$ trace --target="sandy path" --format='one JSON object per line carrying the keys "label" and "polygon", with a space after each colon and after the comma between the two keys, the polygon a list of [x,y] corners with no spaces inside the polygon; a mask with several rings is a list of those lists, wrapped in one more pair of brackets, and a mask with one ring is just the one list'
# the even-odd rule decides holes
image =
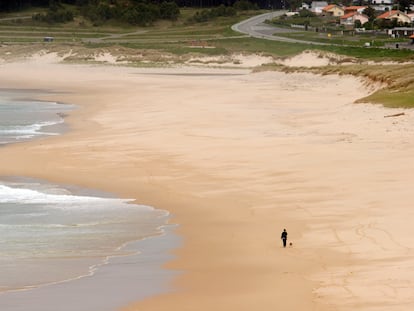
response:
{"label": "sandy path", "polygon": [[[413,117],[409,112],[401,118],[383,118],[389,111],[380,107],[351,104],[354,100],[368,93],[355,78],[322,77],[305,74],[259,73],[205,69],[139,69],[51,65],[29,63],[4,65],[0,73],[2,87],[41,88],[68,92],[46,96],[82,106],[67,119],[73,130],[64,136],[13,146],[0,150],[0,174],[31,176],[113,192],[123,197],[135,197],[139,202],[170,210],[174,215],[173,221],[181,224],[177,232],[184,237],[184,247],[176,251],[177,259],[167,266],[184,272],[173,284],[176,291],[130,306],[126,310],[371,310],[407,310],[413,307],[413,246],[410,204],[414,198],[411,188],[414,177],[414,134]],[[279,237],[285,226],[294,248],[282,249]]]}

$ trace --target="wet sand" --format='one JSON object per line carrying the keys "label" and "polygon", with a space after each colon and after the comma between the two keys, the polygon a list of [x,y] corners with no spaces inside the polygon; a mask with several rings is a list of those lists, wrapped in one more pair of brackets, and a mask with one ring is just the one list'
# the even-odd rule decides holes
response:
{"label": "wet sand", "polygon": [[[137,302],[127,306],[119,306],[119,310],[388,310],[407,310],[414,307],[412,267],[414,263],[410,204],[414,198],[411,188],[414,180],[414,119],[410,111],[400,118],[383,118],[394,111],[371,105],[354,105],[353,101],[371,92],[356,78],[302,74],[264,73],[252,74],[247,70],[202,69],[198,68],[142,69],[96,66],[41,64],[33,62],[2,65],[0,76],[3,87],[44,89],[62,92],[44,97],[80,106],[65,119],[72,129],[64,135],[11,146],[0,150],[0,174],[34,177],[111,192],[121,197],[133,197],[140,203],[171,211],[172,222],[180,225],[175,232],[183,238],[183,246],[173,251],[175,256],[164,268],[182,271],[172,282],[175,291],[140,301],[137,288]],[[287,229],[292,247],[281,248],[280,232]]]}

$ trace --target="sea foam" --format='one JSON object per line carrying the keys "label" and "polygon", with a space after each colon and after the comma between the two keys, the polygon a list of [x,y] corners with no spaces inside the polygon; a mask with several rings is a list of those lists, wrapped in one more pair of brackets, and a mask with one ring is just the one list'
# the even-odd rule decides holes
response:
{"label": "sea foam", "polygon": [[43,102],[32,100],[27,100],[17,99],[20,95],[18,91],[13,92],[10,91],[6,92],[0,92],[0,144],[12,143],[44,136],[58,135],[61,130],[56,128],[56,125],[61,125],[64,123],[63,114],[68,111],[74,109],[74,105],[61,104],[54,102]]}
{"label": "sea foam", "polygon": [[[84,275],[89,275],[91,266],[100,265],[109,256],[120,256],[128,253],[122,248],[126,243],[162,233],[161,227],[166,223],[168,213],[148,206],[133,204],[132,200],[74,194],[63,186],[46,184],[32,181],[20,182],[2,181],[0,185],[0,247],[2,251],[0,262],[3,268],[0,272],[0,287],[4,290],[31,288],[45,284],[57,282],[67,279],[75,279]],[[22,279],[19,271],[23,271],[34,269],[39,273],[33,273],[27,277]]]}

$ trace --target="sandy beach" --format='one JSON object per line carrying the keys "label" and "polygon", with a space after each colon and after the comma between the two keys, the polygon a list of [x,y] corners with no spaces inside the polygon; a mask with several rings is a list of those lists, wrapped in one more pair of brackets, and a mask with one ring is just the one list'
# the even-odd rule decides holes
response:
{"label": "sandy beach", "polygon": [[[0,150],[0,175],[26,176],[105,191],[171,212],[171,222],[179,225],[175,231],[183,240],[182,246],[173,252],[175,258],[163,268],[181,271],[171,285],[173,291],[118,308],[123,311],[154,310],[247,310],[411,310],[414,306],[412,291],[414,287],[414,228],[411,224],[414,174],[414,115],[410,110],[400,117],[383,118],[398,111],[367,104],[353,104],[355,100],[371,93],[374,88],[353,77],[325,76],[271,72],[252,73],[248,68],[232,69],[189,67],[165,68],[137,68],[47,63],[34,59],[1,64],[0,73],[3,88],[52,90],[43,99],[70,103],[79,106],[64,119],[71,129],[63,135],[8,146]],[[284,249],[279,236],[284,227],[293,246]]]}

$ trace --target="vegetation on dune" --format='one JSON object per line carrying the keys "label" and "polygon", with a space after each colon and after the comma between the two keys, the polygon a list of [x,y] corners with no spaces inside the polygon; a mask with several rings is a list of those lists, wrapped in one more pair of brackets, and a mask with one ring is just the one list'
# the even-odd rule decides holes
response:
{"label": "vegetation on dune", "polygon": [[[232,31],[230,26],[239,21],[258,14],[258,2],[242,0],[236,1],[231,5],[222,5],[204,8],[183,8],[179,6],[180,1],[162,1],[115,0],[31,1],[32,4],[40,5],[35,10],[25,8],[22,1],[1,1],[0,12],[5,10],[5,2],[10,4],[7,10],[11,11],[20,9],[33,15],[33,19],[7,18],[0,22],[1,42],[6,49],[9,45],[19,46],[9,55],[28,52],[24,45],[31,44],[31,51],[46,49],[62,53],[70,49],[79,52],[79,57],[69,56],[67,61],[92,61],[94,53],[110,53],[137,66],[174,61],[180,62],[194,55],[230,55],[234,53],[243,53],[267,55],[278,57],[287,57],[296,55],[306,50],[318,50],[342,55],[343,62],[351,61],[354,65],[341,65],[315,68],[291,68],[279,65],[267,66],[263,69],[287,71],[304,71],[322,74],[350,74],[383,83],[386,87],[359,101],[379,103],[389,107],[407,107],[414,108],[414,65],[401,64],[387,65],[366,65],[357,63],[365,60],[402,62],[414,59],[414,52],[407,50],[387,49],[372,47],[334,45],[318,46],[301,43],[292,43],[272,41],[249,37]],[[56,39],[54,44],[40,43],[44,36],[52,36]],[[17,13],[11,12],[1,17],[14,17]],[[11,3],[22,4],[20,8],[12,7]],[[125,10],[125,4],[130,10]]]}
{"label": "vegetation on dune", "polygon": [[329,66],[329,68],[322,68],[319,73],[330,74],[334,73],[339,74],[348,74],[365,78],[370,81],[385,84],[386,86],[367,97],[361,99],[357,101],[361,103],[366,102],[370,102],[382,104],[387,107],[393,107],[414,108],[414,64],[396,64],[386,65],[383,64],[379,65],[375,65],[365,66],[361,65],[343,66]]}
{"label": "vegetation on dune", "polygon": [[289,67],[281,65],[273,66],[266,65],[260,70],[273,70],[282,71],[287,73],[292,72],[308,72],[325,75],[333,74],[346,75],[351,75],[363,78],[366,82],[377,83],[384,86],[367,97],[359,99],[356,103],[375,103],[384,105],[385,107],[396,108],[414,108],[414,64],[373,64],[369,65],[363,64],[353,64],[351,65],[331,65],[327,66],[306,68],[302,67]]}
{"label": "vegetation on dune", "polygon": [[390,108],[414,108],[414,91],[413,89],[405,91],[393,91],[386,89],[380,90],[369,96],[357,102],[361,102],[378,103]]}

